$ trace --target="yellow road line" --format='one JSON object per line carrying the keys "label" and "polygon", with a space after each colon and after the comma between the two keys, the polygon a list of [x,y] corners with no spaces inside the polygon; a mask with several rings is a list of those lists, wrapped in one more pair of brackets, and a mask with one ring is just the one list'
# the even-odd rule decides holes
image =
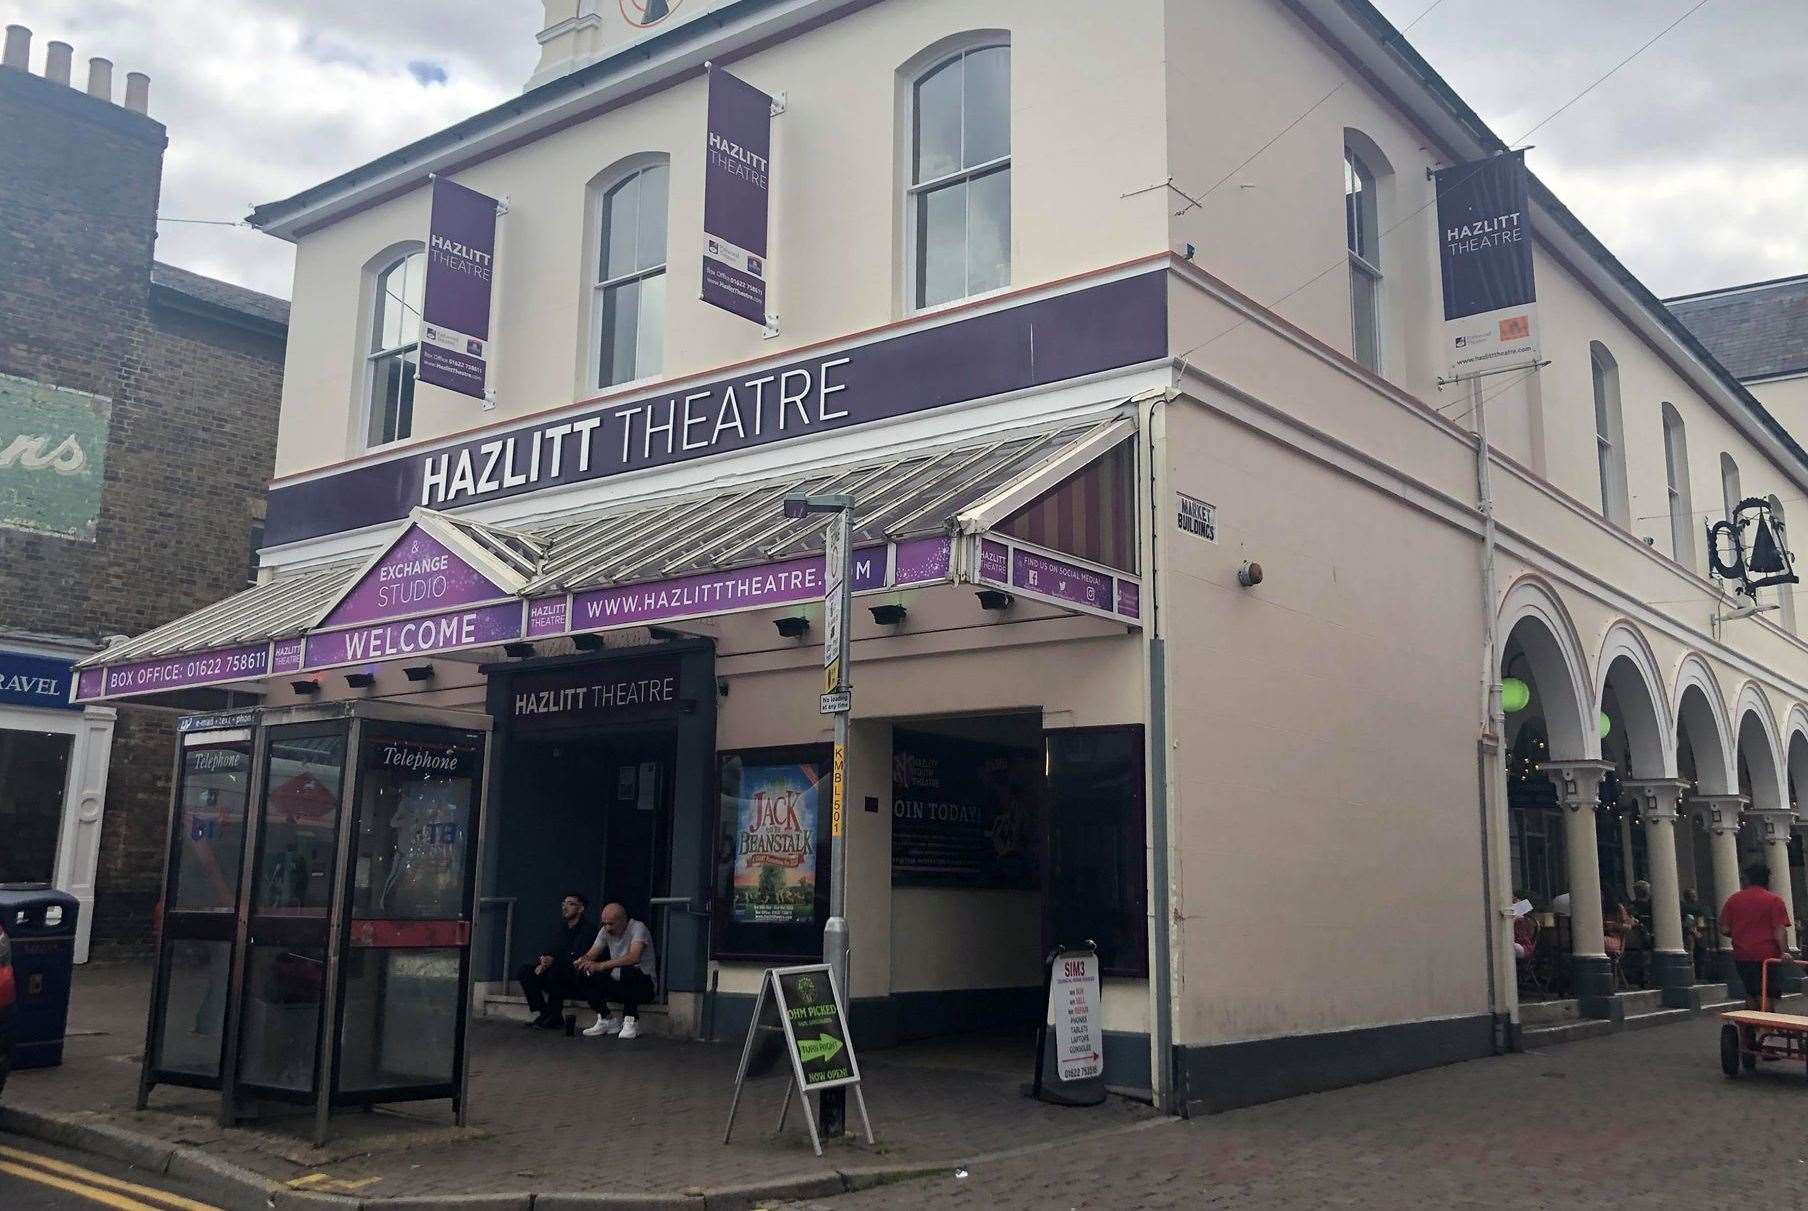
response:
{"label": "yellow road line", "polygon": [[159,1207],[77,1181],[0,1160],[0,1173],[10,1174],[25,1180],[70,1192],[117,1211],[159,1211]]}
{"label": "yellow road line", "polygon": [[175,1211],[221,1211],[218,1207],[164,1191],[98,1173],[70,1163],[0,1144],[0,1157],[79,1181],[151,1200]]}

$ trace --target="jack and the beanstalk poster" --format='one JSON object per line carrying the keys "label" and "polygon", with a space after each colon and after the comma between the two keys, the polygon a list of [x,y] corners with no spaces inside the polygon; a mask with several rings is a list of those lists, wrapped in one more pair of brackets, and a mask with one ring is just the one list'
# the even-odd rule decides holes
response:
{"label": "jack and the beanstalk poster", "polygon": [[725,876],[726,910],[721,919],[724,935],[718,950],[776,956],[812,953],[820,948],[820,912],[827,888],[818,885],[828,872],[822,827],[830,764],[826,749],[818,759],[811,750],[727,755],[722,764],[720,815],[720,856]]}

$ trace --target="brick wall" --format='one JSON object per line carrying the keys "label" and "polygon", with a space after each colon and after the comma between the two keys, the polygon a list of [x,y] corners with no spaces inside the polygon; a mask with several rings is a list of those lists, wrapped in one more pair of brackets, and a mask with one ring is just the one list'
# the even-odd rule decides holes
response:
{"label": "brick wall", "polygon": [[[151,269],[165,129],[151,119],[17,70],[0,72],[0,371],[111,397],[113,406],[96,542],[87,543],[0,530],[0,626],[87,640],[148,629],[244,588],[250,559],[250,532],[272,470],[284,341],[233,322],[230,314],[151,289]],[[91,949],[98,957],[141,949],[148,939],[163,857],[174,733],[170,714],[127,706],[118,711],[102,833]]]}

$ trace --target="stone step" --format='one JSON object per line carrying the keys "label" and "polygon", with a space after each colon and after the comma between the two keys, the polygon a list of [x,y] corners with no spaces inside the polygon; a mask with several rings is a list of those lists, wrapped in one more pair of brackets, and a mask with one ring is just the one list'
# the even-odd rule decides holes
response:
{"label": "stone step", "polygon": [[1607,1035],[1615,1032],[1616,1027],[1613,1022],[1603,1019],[1585,1019],[1521,1030],[1521,1046],[1526,1049],[1532,1049]]}
{"label": "stone step", "polygon": [[1623,992],[1618,995],[1627,1017],[1657,1012],[1662,1008],[1662,989],[1649,989]]}
{"label": "stone step", "polygon": [[1521,1002],[1519,1009],[1521,1028],[1529,1029],[1573,1022],[1579,1019],[1579,1006],[1575,999],[1534,1002]]}
{"label": "stone step", "polygon": [[1654,1004],[1661,1006],[1661,997],[1655,1002],[1640,994],[1620,994],[1628,1012],[1620,1024],[1604,1019],[1582,1019],[1532,1027],[1525,1026],[1522,1006],[1522,1047],[1529,1049],[1603,1036],[1621,1031],[1638,1030],[1690,1019],[1696,1015],[1690,1010],[1657,1008],[1638,1011],[1633,1007]]}

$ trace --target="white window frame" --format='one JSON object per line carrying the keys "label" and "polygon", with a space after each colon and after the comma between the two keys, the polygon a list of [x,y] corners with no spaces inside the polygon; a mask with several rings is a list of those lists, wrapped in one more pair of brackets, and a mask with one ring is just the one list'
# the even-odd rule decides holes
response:
{"label": "white window frame", "polygon": [[[670,259],[671,174],[669,156],[645,152],[621,162],[595,177],[589,186],[590,196],[586,211],[585,265],[583,276],[589,340],[582,361],[580,389],[581,395],[617,389],[629,383],[648,381],[664,374],[665,331],[660,332],[660,365],[643,373],[637,359],[635,378],[603,384],[601,347],[605,296],[609,289],[668,274]],[[662,258],[657,265],[604,279],[599,278],[606,242],[604,229],[609,195],[655,167],[666,169],[666,238]],[[663,325],[670,309],[669,282],[668,295],[660,320]]]}
{"label": "white window frame", "polygon": [[[941,44],[912,60],[901,73],[902,105],[903,253],[903,290],[905,315],[922,314],[1009,291],[1015,274],[1015,186],[1013,166],[1015,143],[1015,55],[1009,34],[998,31],[971,34]],[[1012,128],[1011,150],[1002,156],[920,182],[916,180],[917,142],[917,86],[930,76],[955,61],[987,49],[1003,49],[1010,55],[1012,76],[1007,78],[1006,117]],[[933,303],[920,302],[918,216],[923,197],[949,185],[967,182],[970,207],[972,181],[999,171],[1013,172],[1006,205],[1012,223],[1005,283],[976,293],[965,280],[961,295]],[[967,272],[971,256],[963,257],[963,274]],[[966,111],[963,75],[963,118]],[[971,222],[966,226],[970,248]]]}
{"label": "white window frame", "polygon": [[1601,342],[1590,342],[1591,393],[1594,407],[1597,462],[1603,518],[1622,529],[1630,528],[1630,508],[1617,361]]}
{"label": "white window frame", "polygon": [[1666,401],[1661,405],[1660,414],[1663,429],[1667,503],[1670,522],[1673,559],[1692,570],[1696,564],[1695,549],[1693,544],[1694,522],[1689,476],[1686,425],[1673,403]]}
{"label": "white window frame", "polygon": [[[1350,268],[1350,315],[1353,359],[1376,374],[1381,373],[1384,360],[1384,298],[1385,276],[1380,264],[1379,247],[1382,229],[1380,182],[1382,172],[1377,169],[1373,156],[1351,142],[1347,131],[1343,148],[1346,249]],[[1375,248],[1370,256],[1350,245],[1349,233],[1350,183],[1352,175],[1365,186],[1373,204]],[[1372,349],[1366,350],[1358,344],[1358,324],[1359,294],[1367,294],[1372,314]]]}
{"label": "white window frame", "polygon": [[398,265],[412,257],[421,256],[423,279],[426,269],[424,244],[409,242],[387,249],[369,264],[369,301],[360,330],[360,393],[362,401],[356,438],[357,449],[364,451],[384,450],[410,440],[413,435],[413,414],[411,409],[409,431],[387,441],[373,442],[370,438],[376,405],[377,374],[383,360],[413,353],[415,358],[417,390],[419,383],[420,316],[417,320],[415,340],[390,347],[378,347],[384,304],[382,284],[385,276]]}

